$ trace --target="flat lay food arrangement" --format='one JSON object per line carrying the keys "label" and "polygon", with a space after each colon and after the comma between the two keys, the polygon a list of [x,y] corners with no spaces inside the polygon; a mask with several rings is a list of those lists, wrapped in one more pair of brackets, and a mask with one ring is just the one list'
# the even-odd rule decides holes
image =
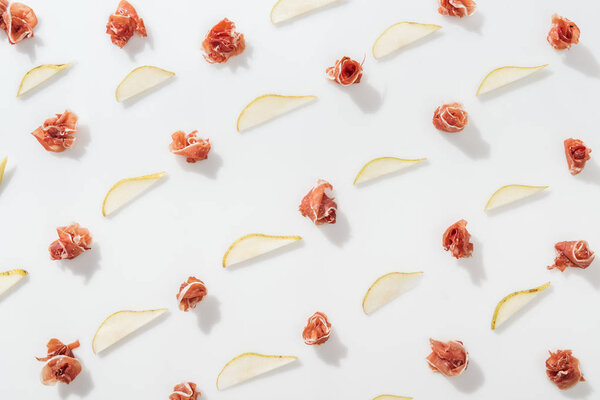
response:
{"label": "flat lay food arrangement", "polygon": [[[0,28],[7,39],[0,52],[11,68],[2,81],[4,127],[0,139],[0,217],[4,247],[0,276],[0,317],[6,337],[0,341],[0,373],[12,383],[0,390],[9,398],[65,398],[148,397],[171,400],[334,397],[379,399],[444,398],[594,398],[600,371],[600,319],[592,306],[600,301],[600,279],[595,260],[599,171],[594,158],[596,85],[600,76],[599,47],[576,17],[600,10],[582,3],[547,11],[561,3],[523,5],[537,20],[518,34],[520,42],[503,47],[502,30],[519,30],[519,20],[492,25],[498,6],[483,0],[427,0],[411,6],[387,0],[280,0],[275,2],[160,5],[152,0],[125,0],[89,5],[58,1],[59,13],[36,0],[24,3],[0,0]],[[63,26],[82,12],[94,17],[77,25],[75,45],[64,40],[67,31],[45,36],[49,26]]]}

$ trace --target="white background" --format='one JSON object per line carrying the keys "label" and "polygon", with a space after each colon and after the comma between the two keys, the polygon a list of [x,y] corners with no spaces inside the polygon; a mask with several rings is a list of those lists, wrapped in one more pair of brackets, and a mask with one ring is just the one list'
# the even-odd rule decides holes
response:
{"label": "white background", "polygon": [[[24,267],[30,278],[0,301],[0,398],[5,399],[166,399],[175,383],[196,381],[205,399],[368,399],[383,393],[413,396],[417,399],[526,399],[597,398],[600,387],[600,292],[600,267],[596,261],[588,270],[550,271],[556,241],[587,239],[592,249],[600,249],[597,212],[600,196],[598,121],[600,5],[588,0],[481,0],[476,15],[460,20],[438,15],[436,1],[352,0],[281,26],[271,25],[268,14],[275,0],[169,1],[133,1],[147,26],[149,38],[134,38],[121,50],[104,33],[106,20],[119,1],[27,0],[40,18],[34,37],[16,46],[0,43],[2,66],[0,84],[0,155],[10,157],[0,192],[0,270]],[[169,307],[169,316],[98,357],[91,352],[91,338],[103,319],[117,310]],[[247,351],[299,356],[297,364],[223,392],[215,390],[216,375],[230,358]],[[267,93],[318,95],[317,103],[241,135],[234,129],[238,113],[254,97]],[[221,257],[233,239],[251,232],[303,235],[302,244],[229,271],[221,268]],[[47,388],[39,383],[40,357],[50,337],[83,343],[75,352],[85,369],[73,384]],[[442,24],[436,35],[379,63],[372,58],[370,47],[383,29],[400,20]],[[361,310],[362,296],[373,281],[386,272],[424,270],[420,286],[368,318]],[[225,65],[210,65],[202,59],[201,43],[206,32],[223,17],[231,18],[246,37],[248,49]],[[44,119],[67,108],[80,116],[80,131],[74,148],[62,154],[47,153],[30,134]],[[109,219],[101,216],[101,202],[106,192],[118,179],[165,170],[168,179]],[[156,65],[177,73],[171,83],[127,105],[115,102],[114,89],[127,72],[140,65]],[[464,375],[452,380],[431,372],[424,360],[430,338],[463,340],[473,360]],[[333,183],[339,206],[338,224],[316,228],[296,211],[302,197],[318,177]],[[56,237],[55,228],[75,221],[91,230],[94,248],[73,261],[51,262],[46,248]],[[538,286],[549,280],[553,285],[535,304],[496,333],[490,330],[491,315],[498,300],[512,291]],[[572,348],[588,381],[562,393],[544,376],[548,349]],[[357,188],[351,182],[364,162],[379,156],[428,157],[427,165]],[[482,99],[473,96],[481,80],[491,69],[506,65],[537,65],[551,64],[539,75]],[[515,183],[551,186],[546,194],[489,216],[482,211],[486,200],[499,186]],[[167,151],[172,131],[196,129],[214,145],[208,160],[191,165]],[[35,65],[72,61],[75,65],[49,85],[22,98],[14,98],[21,76]],[[473,258],[457,261],[440,247],[443,230],[461,217],[466,219],[475,244]],[[545,41],[553,12],[567,16],[581,27],[581,42],[570,51],[557,52]],[[468,128],[460,134],[439,133],[430,122],[438,104],[461,101],[471,115]],[[362,84],[344,88],[325,80],[324,69],[344,55],[361,60],[366,53]],[[319,309],[328,315],[336,332],[321,348],[305,346],[300,335],[308,316]],[[206,282],[210,294],[193,312],[178,311],[175,298],[180,283],[192,274]],[[562,141],[572,135],[596,150],[583,173],[573,178],[566,169]]]}

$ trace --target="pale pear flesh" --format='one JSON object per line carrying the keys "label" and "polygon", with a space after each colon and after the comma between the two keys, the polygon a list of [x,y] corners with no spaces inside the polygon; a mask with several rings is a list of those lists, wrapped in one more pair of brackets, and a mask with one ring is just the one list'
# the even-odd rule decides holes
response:
{"label": "pale pear flesh", "polygon": [[417,164],[418,163],[426,160],[425,158],[415,159],[403,159],[392,157],[381,157],[368,162],[358,173],[354,181],[354,185],[355,185],[369,181],[385,176]]}
{"label": "pale pear flesh", "polygon": [[497,328],[529,303],[543,291],[550,286],[550,282],[532,289],[515,292],[503,298],[498,304],[496,308],[492,319],[491,328],[493,331]]}
{"label": "pale pear flesh", "polygon": [[316,96],[286,96],[270,94],[258,97],[246,106],[239,116],[237,123],[237,130],[240,132],[253,128],[304,106],[316,100]]}
{"label": "pale pear flesh", "polygon": [[492,91],[527,77],[535,73],[549,65],[547,64],[533,67],[523,67],[509,66],[496,69],[489,73],[484,79],[480,85],[476,94],[478,96]]}
{"label": "pale pear flesh", "polygon": [[226,267],[257,257],[298,241],[302,239],[300,236],[275,236],[260,234],[251,234],[243,236],[232,244],[224,255],[222,265]]}
{"label": "pale pear flesh", "polygon": [[377,279],[368,290],[363,300],[363,311],[368,315],[374,312],[399,296],[415,287],[418,283],[423,274],[422,272],[412,272],[408,273],[398,272],[392,272]]}
{"label": "pale pear flesh", "polygon": [[50,79],[70,66],[70,62],[66,64],[49,64],[41,65],[32,69],[25,74],[18,88],[17,97],[22,96]]}
{"label": "pale pear flesh", "polygon": [[279,0],[272,9],[271,14],[271,21],[275,24],[281,23],[308,13],[335,3],[340,0]]}
{"label": "pale pear flesh", "polygon": [[217,381],[217,390],[223,390],[251,379],[255,377],[291,363],[297,360],[297,357],[293,356],[265,355],[256,353],[245,353],[236,357],[226,364],[218,376]]}
{"label": "pale pear flesh", "polygon": [[28,275],[28,272],[22,269],[16,269],[0,273],[0,296],[6,293],[12,288],[16,285]]}
{"label": "pale pear flesh", "polygon": [[497,190],[489,199],[484,209],[486,212],[521,200],[534,195],[548,188],[548,186],[513,185],[504,186]]}
{"label": "pale pear flesh", "polygon": [[164,172],[132,178],[127,178],[119,181],[109,190],[103,202],[102,209],[103,215],[107,216],[132,201],[138,197],[152,186],[159,180],[167,174]]}
{"label": "pale pear flesh", "polygon": [[122,102],[147,91],[163,83],[175,75],[175,73],[153,66],[144,66],[136,68],[132,71],[121,81],[116,90],[115,95],[118,102]]}
{"label": "pale pear flesh", "polygon": [[374,58],[376,59],[380,59],[389,55],[408,45],[434,33],[442,27],[438,25],[417,23],[415,22],[401,22],[391,26],[382,33],[377,39],[372,49]]}

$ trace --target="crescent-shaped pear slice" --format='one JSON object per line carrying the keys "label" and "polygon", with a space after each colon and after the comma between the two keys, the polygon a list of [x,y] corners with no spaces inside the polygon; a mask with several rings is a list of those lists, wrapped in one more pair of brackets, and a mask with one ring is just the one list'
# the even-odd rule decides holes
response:
{"label": "crescent-shaped pear slice", "polygon": [[122,102],[140,94],[163,83],[175,75],[175,73],[153,66],[141,66],[131,71],[121,82],[118,86],[115,93],[117,102]]}
{"label": "crescent-shaped pear slice", "polygon": [[370,161],[362,167],[355,179],[353,184],[356,185],[396,172],[426,160],[426,158],[414,159],[404,159],[392,157],[381,157]]}
{"label": "crescent-shaped pear slice", "polygon": [[160,172],[158,173],[136,177],[123,179],[114,184],[108,192],[104,199],[102,207],[102,212],[104,216],[107,216],[133,200],[151,187],[159,180],[167,174],[164,172]]}
{"label": "crescent-shaped pear slice", "polygon": [[218,375],[216,384],[218,390],[223,390],[253,378],[259,375],[263,374],[291,363],[298,359],[294,356],[266,355],[255,353],[244,353],[234,358],[226,364]]}
{"label": "crescent-shaped pear slice", "polygon": [[414,399],[412,397],[400,396],[385,394],[384,395],[380,395],[372,399],[375,400],[410,400]]}
{"label": "crescent-shaped pear slice", "polygon": [[504,186],[497,190],[490,198],[485,206],[484,211],[488,211],[523,199],[534,195],[548,188],[550,186],[534,186],[513,184]]}
{"label": "crescent-shaped pear slice", "polygon": [[306,105],[318,98],[312,95],[304,96],[287,96],[271,94],[267,94],[259,97],[252,101],[243,109],[238,118],[237,123],[237,130],[241,132],[255,127]]}
{"label": "crescent-shaped pear slice", "polygon": [[539,65],[541,66],[528,67],[508,66],[495,69],[486,76],[481,83],[476,94],[478,96],[487,93],[504,86],[517,81],[523,79],[548,66],[550,64]]}
{"label": "crescent-shaped pear slice", "polygon": [[5,170],[7,162],[8,157],[4,157],[0,162],[0,182],[1,184],[2,180]]}
{"label": "crescent-shaped pear slice", "polygon": [[383,306],[416,286],[424,272],[413,272],[409,273],[397,272],[392,272],[377,279],[368,290],[364,297],[362,305],[364,313],[369,315]]}
{"label": "crescent-shaped pear slice", "polygon": [[95,334],[92,341],[92,347],[94,354],[101,352],[151,322],[165,313],[168,309],[157,309],[155,310],[131,311],[120,311],[111,315],[100,325]]}
{"label": "crescent-shaped pear slice", "polygon": [[23,279],[28,275],[28,272],[22,269],[16,269],[0,273],[0,296],[7,292],[16,285]]}
{"label": "crescent-shaped pear slice", "polygon": [[20,83],[17,94],[17,98],[32,90],[67,68],[72,64],[70,63],[65,64],[49,64],[41,65],[30,70],[25,74]]}
{"label": "crescent-shaped pear slice", "polygon": [[223,257],[222,264],[224,268],[250,259],[275,250],[282,247],[297,242],[303,238],[299,236],[276,236],[253,233],[244,236],[236,240],[228,249]]}
{"label": "crescent-shaped pear slice", "polygon": [[400,49],[433,33],[442,28],[441,26],[432,24],[425,24],[413,22],[399,22],[386,29],[376,40],[373,46],[373,55],[375,59],[380,59],[395,52]]}
{"label": "crescent-shaped pear slice", "polygon": [[277,24],[294,18],[318,9],[325,7],[340,0],[279,0],[272,9],[270,15],[272,23]]}
{"label": "crescent-shaped pear slice", "polygon": [[547,283],[538,287],[532,289],[524,290],[512,293],[502,299],[496,307],[492,318],[491,329],[494,330],[523,308],[543,291],[550,286],[550,282]]}

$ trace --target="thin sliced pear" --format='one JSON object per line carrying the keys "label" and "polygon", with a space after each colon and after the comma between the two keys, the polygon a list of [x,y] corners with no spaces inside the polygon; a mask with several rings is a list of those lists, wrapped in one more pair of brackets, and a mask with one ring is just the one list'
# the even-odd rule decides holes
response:
{"label": "thin sliced pear", "polygon": [[550,186],[540,186],[518,185],[514,184],[504,186],[497,190],[490,198],[485,206],[484,211],[487,211],[506,205],[534,195],[548,188]]}
{"label": "thin sliced pear", "polygon": [[515,292],[503,298],[496,307],[491,324],[491,329],[494,330],[516,313],[524,307],[538,295],[548,287],[550,286],[550,281],[545,284],[532,289]]}
{"label": "thin sliced pear", "polygon": [[279,0],[272,9],[271,14],[271,21],[275,24],[283,22],[326,6],[338,1],[340,0]]}
{"label": "thin sliced pear", "polygon": [[16,269],[0,273],[0,296],[7,292],[16,285],[23,279],[28,275],[28,272],[22,269]]}
{"label": "thin sliced pear", "polygon": [[96,332],[92,341],[92,347],[94,354],[101,352],[152,321],[159,317],[167,311],[167,309],[158,309],[154,310],[132,311],[119,311],[109,316],[100,326]]}
{"label": "thin sliced pear", "polygon": [[414,159],[403,159],[392,157],[381,157],[370,161],[360,170],[355,179],[353,184],[355,185],[369,181],[398,171],[426,160],[426,158]]}
{"label": "thin sliced pear", "polygon": [[105,197],[103,202],[102,209],[103,215],[106,216],[110,214],[136,198],[152,186],[159,180],[166,175],[165,171],[144,176],[123,179],[114,184]]}
{"label": "thin sliced pear", "polygon": [[402,48],[433,33],[442,28],[441,26],[432,24],[425,24],[413,22],[400,22],[389,27],[378,37],[373,46],[373,55],[375,59],[380,59]]}
{"label": "thin sliced pear", "polygon": [[4,176],[5,169],[7,162],[8,157],[4,157],[0,163],[0,183],[2,182],[3,174]]}
{"label": "thin sliced pear", "polygon": [[122,81],[118,86],[116,90],[116,98],[118,102],[122,102],[130,98],[140,94],[164,82],[174,76],[175,76],[175,73],[153,66],[142,66],[131,71]]}
{"label": "thin sliced pear", "polygon": [[17,97],[21,96],[45,82],[71,65],[71,62],[66,64],[49,64],[41,65],[30,70],[24,75],[18,88]]}
{"label": "thin sliced pear", "polygon": [[312,95],[306,96],[287,96],[269,94],[258,97],[245,107],[240,114],[237,121],[237,130],[240,132],[250,129],[301,107],[315,100],[317,97]]}
{"label": "thin sliced pear", "polygon": [[392,272],[377,279],[368,290],[364,297],[362,305],[364,313],[368,315],[372,313],[402,294],[415,287],[424,272],[414,272],[408,273]]}
{"label": "thin sliced pear", "polygon": [[373,400],[411,400],[414,398],[410,397],[402,396],[391,395],[385,394],[386,395],[381,395],[374,398]]}
{"label": "thin sliced pear", "polygon": [[539,65],[541,66],[527,67],[508,66],[495,69],[485,77],[480,85],[476,94],[478,96],[489,92],[524,78],[548,66],[550,64]]}
{"label": "thin sliced pear", "polygon": [[255,233],[246,235],[236,240],[228,249],[223,257],[222,264],[224,268],[247,260],[275,250],[303,239],[299,236],[275,236]]}
{"label": "thin sliced pear", "polygon": [[298,359],[294,356],[264,355],[256,353],[244,353],[234,358],[225,365],[218,376],[216,385],[218,390],[223,390],[275,369],[282,367]]}

